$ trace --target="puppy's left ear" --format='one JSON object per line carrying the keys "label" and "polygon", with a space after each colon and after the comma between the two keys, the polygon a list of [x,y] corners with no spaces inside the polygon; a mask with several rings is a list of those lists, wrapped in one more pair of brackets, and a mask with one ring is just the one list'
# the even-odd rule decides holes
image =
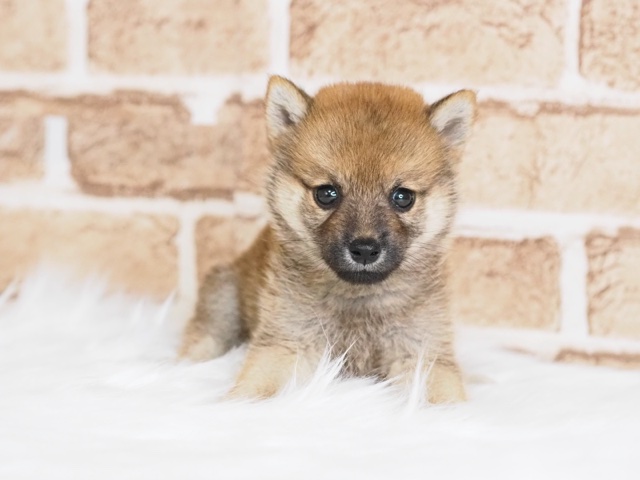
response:
{"label": "puppy's left ear", "polygon": [[270,141],[274,141],[282,135],[287,133],[305,117],[311,102],[311,97],[289,80],[279,76],[272,76],[269,81],[266,97],[266,115],[267,133]]}
{"label": "puppy's left ear", "polygon": [[468,90],[461,90],[443,98],[430,106],[428,113],[430,122],[432,126],[444,141],[447,146],[454,148],[462,147],[468,138],[476,113],[476,96],[475,92]]}

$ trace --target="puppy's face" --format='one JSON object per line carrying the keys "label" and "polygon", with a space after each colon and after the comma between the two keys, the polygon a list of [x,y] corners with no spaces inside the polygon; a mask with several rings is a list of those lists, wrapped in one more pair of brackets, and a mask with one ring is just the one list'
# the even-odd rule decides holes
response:
{"label": "puppy's face", "polygon": [[337,85],[323,89],[313,99],[285,79],[274,77],[270,82],[267,98],[267,123],[271,149],[275,159],[268,186],[269,204],[281,240],[306,260],[330,269],[344,281],[357,284],[370,284],[382,281],[395,271],[419,268],[420,261],[437,252],[450,226],[455,209],[454,173],[451,161],[452,151],[463,144],[472,121],[475,109],[475,95],[471,92],[461,90],[428,108],[419,95],[409,89],[373,84]]}

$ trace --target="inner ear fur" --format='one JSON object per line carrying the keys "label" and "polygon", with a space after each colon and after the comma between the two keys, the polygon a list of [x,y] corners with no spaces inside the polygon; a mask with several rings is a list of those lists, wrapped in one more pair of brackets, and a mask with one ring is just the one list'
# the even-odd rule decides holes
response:
{"label": "inner ear fur", "polygon": [[289,80],[279,76],[272,76],[269,81],[266,97],[266,120],[268,137],[270,141],[274,141],[287,132],[304,118],[308,110],[311,103],[311,97]]}
{"label": "inner ear fur", "polygon": [[445,97],[431,105],[428,110],[429,120],[432,126],[444,141],[447,146],[454,148],[462,147],[466,142],[470,133],[476,114],[476,93],[470,90],[460,90]]}

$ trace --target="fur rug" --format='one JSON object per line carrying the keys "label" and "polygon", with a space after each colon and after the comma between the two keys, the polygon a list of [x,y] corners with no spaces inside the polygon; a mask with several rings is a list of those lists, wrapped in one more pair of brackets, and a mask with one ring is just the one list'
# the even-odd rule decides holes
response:
{"label": "fur rug", "polygon": [[404,396],[387,386],[364,379],[338,380],[336,364],[326,363],[309,385],[291,389],[276,399],[260,403],[219,401],[219,397],[229,386],[243,356],[242,348],[206,364],[177,363],[174,356],[179,326],[168,320],[170,307],[106,293],[99,281],[72,284],[57,275],[40,272],[27,279],[18,295],[6,290],[0,301],[0,479],[138,478],[143,479],[218,479],[229,478],[290,479],[424,479],[471,478],[540,479],[640,478],[640,372],[597,367],[558,364],[503,348],[509,341],[479,330],[464,330],[459,338],[460,359],[469,380],[469,403],[444,407],[419,406],[419,391]]}

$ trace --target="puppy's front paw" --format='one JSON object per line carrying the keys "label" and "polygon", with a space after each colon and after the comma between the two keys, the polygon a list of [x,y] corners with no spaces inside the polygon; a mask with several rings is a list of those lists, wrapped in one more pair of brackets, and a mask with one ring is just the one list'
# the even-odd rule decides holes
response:
{"label": "puppy's front paw", "polygon": [[277,347],[262,346],[260,347],[250,347],[246,358],[235,385],[228,394],[226,398],[243,398],[264,399],[274,396],[284,385],[292,374],[296,361],[296,357],[291,351]]}
{"label": "puppy's front paw", "polygon": [[185,335],[181,344],[178,355],[180,359],[186,359],[197,362],[207,361],[218,357],[224,352],[219,342],[210,335],[202,335],[198,336],[192,335]]}
{"label": "puppy's front paw", "polygon": [[275,383],[257,379],[245,379],[238,381],[230,391],[226,394],[225,399],[254,399],[256,400],[267,399],[276,395],[280,389],[280,386]]}
{"label": "puppy's front paw", "polygon": [[428,401],[433,404],[451,403],[466,402],[466,395],[461,374],[457,366],[453,365],[443,365],[436,362],[432,367],[429,374],[427,387]]}

